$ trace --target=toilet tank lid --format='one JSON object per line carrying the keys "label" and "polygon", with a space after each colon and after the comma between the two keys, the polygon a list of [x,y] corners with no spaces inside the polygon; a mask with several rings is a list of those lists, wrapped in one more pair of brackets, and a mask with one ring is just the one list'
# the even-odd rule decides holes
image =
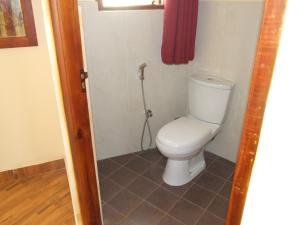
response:
{"label": "toilet tank lid", "polygon": [[226,79],[210,75],[202,74],[193,74],[190,78],[191,81],[207,86],[212,87],[219,89],[225,89],[229,90],[233,88],[234,84],[232,81],[226,80]]}

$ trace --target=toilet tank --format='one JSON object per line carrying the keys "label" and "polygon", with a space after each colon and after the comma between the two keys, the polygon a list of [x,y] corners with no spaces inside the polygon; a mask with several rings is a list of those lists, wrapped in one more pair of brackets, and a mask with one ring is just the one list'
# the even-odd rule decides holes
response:
{"label": "toilet tank", "polygon": [[209,75],[201,74],[192,75],[189,80],[189,113],[194,117],[200,120],[216,124],[222,124],[224,120],[228,106],[230,95],[234,85],[234,83],[230,81],[217,77]]}

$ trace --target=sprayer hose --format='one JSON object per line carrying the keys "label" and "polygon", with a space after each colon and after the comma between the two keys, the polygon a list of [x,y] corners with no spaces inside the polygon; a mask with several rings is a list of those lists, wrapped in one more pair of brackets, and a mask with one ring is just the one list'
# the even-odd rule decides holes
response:
{"label": "sprayer hose", "polygon": [[142,93],[143,103],[145,115],[145,119],[142,132],[141,143],[141,149],[142,151],[146,150],[143,146],[144,138],[146,126],[147,126],[148,131],[149,135],[149,143],[148,150],[152,145],[152,136],[150,127],[149,118],[152,117],[152,113],[151,110],[147,110],[145,96],[144,90],[144,86],[143,79],[141,81],[141,85]]}

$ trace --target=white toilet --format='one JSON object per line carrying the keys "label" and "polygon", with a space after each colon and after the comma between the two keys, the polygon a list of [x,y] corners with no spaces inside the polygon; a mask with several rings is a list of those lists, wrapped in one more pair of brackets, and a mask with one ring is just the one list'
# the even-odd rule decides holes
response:
{"label": "white toilet", "polygon": [[224,120],[228,105],[231,92],[234,85],[231,81],[216,77],[202,74],[191,76],[189,82],[189,115],[175,120],[163,126],[159,131],[156,138],[156,145],[161,153],[168,158],[163,177],[164,182],[173,186],[179,186],[187,183],[200,173],[206,166],[203,154],[205,145],[209,143],[218,133]]}

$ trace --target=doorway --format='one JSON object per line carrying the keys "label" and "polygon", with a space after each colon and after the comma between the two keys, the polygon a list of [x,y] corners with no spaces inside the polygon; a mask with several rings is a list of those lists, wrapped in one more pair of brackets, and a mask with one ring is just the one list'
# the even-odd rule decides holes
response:
{"label": "doorway", "polygon": [[[242,209],[243,202],[245,197],[245,192],[240,192],[241,188],[247,189],[247,182],[249,181],[251,172],[251,167],[254,159],[254,155],[252,154],[251,157],[245,158],[241,156],[238,162],[238,168],[236,171],[233,188],[233,194],[231,198],[231,203],[229,209],[229,213],[227,219],[227,224],[235,224],[233,223],[229,223],[228,221],[232,220],[234,215],[234,218],[237,225],[241,217]],[[55,7],[51,9],[58,10],[53,13],[54,23],[54,28],[57,32],[57,36],[63,37],[67,39],[68,35],[68,32],[73,31],[79,35],[78,28],[79,26],[77,21],[74,26],[69,26],[72,27],[67,29],[63,33],[58,24],[62,25],[68,21],[70,25],[75,23],[72,19],[69,19],[73,16],[68,14],[62,15],[60,14],[60,10],[63,11],[63,9],[70,9],[63,7],[68,7],[63,3],[53,3]],[[261,58],[256,57],[256,61],[254,67],[254,71],[252,79],[252,85],[250,89],[250,93],[250,97],[248,101],[248,110],[251,105],[251,103],[256,104],[257,99],[255,99],[258,96],[252,96],[251,94],[258,89],[254,89],[260,86],[254,81],[259,82],[255,80],[260,74],[260,70],[259,65]],[[75,138],[82,141],[87,137],[91,143],[89,131],[80,129],[82,127],[71,127],[72,123],[69,128],[69,132],[75,132]],[[283,10],[283,6],[279,11],[279,8],[286,2],[282,1],[282,5],[271,4],[271,1],[267,1],[265,9],[264,18],[268,15],[268,10],[272,10],[277,9],[276,13],[277,12],[280,18],[282,18]],[[242,143],[240,150],[245,144],[244,142],[250,142],[254,138],[258,139],[261,121],[253,128],[257,131],[258,136],[252,137],[246,132],[244,126],[244,131],[242,136]],[[276,40],[272,50],[271,61],[266,65],[269,65],[269,69],[273,67],[274,61],[276,53],[277,46],[279,35],[275,37],[271,37]],[[74,69],[74,73],[74,74],[79,73],[75,69],[68,68],[66,65],[62,65],[63,58],[62,57],[63,55],[66,59],[67,54],[63,54],[60,56],[58,56],[60,67],[60,73],[64,69],[69,72]],[[85,158],[81,163],[75,162],[79,164],[78,165],[77,169],[82,169],[85,167],[90,168],[87,164],[88,162],[92,162],[93,156],[91,159],[90,157],[86,158],[87,152],[85,155],[81,155]],[[257,91],[262,95],[258,95],[259,99],[264,99],[260,103],[263,109],[265,102],[266,95],[268,90],[264,87],[260,87],[262,88]],[[72,45],[80,43],[78,40],[74,43],[68,43],[70,44],[64,43],[71,48],[70,49],[66,48],[64,49],[65,51],[72,50],[77,50],[77,53],[82,51]],[[246,129],[250,119],[255,119],[260,118],[259,115],[255,114],[259,117],[254,118],[250,116],[250,111],[247,111],[245,121]],[[231,205],[235,202],[241,203],[241,207],[234,212]],[[63,53],[63,49],[62,46],[59,46],[60,41],[58,37],[56,37],[56,43],[58,42],[57,46],[57,51]],[[263,40],[260,39],[258,46],[258,52],[262,50]],[[98,196],[95,190],[96,183],[92,184],[89,184],[94,191],[93,192],[94,196]],[[269,83],[271,78],[271,69],[268,74],[270,76],[265,76],[266,82]],[[263,24],[261,32],[268,32],[264,30],[271,24]],[[55,21],[55,13],[61,16],[61,21]],[[82,81],[77,79],[75,84],[73,88],[79,88],[78,81],[81,84]],[[246,148],[246,149],[239,152],[242,154],[251,150]],[[256,149],[257,142],[252,147],[252,152]],[[79,71],[82,66],[82,62],[79,62],[78,67]],[[69,110],[74,112],[70,106],[71,105],[64,103],[67,105],[64,107],[70,107]],[[237,182],[240,178],[245,178],[241,183]],[[84,126],[88,129],[88,124],[85,120]],[[64,89],[64,82],[67,82],[62,79],[63,91]],[[86,98],[84,94],[80,96],[78,92],[79,97]],[[79,20],[78,19],[77,13],[75,13],[75,19]],[[91,149],[91,145],[85,149]],[[249,172],[245,174],[245,168]],[[252,162],[249,164],[245,164],[245,162]],[[75,4],[70,6],[75,8]],[[263,110],[258,113],[263,114]],[[76,174],[80,176],[85,174]],[[92,211],[97,214],[96,210]],[[83,99],[83,103],[87,101]],[[88,117],[83,115],[84,111],[81,116]],[[67,18],[64,21],[64,16]],[[89,180],[93,183],[95,181]],[[88,115],[87,111],[84,112]],[[84,164],[83,168],[80,167]],[[65,99],[67,93],[65,93]],[[76,145],[76,142],[72,143]],[[89,175],[87,172],[85,175]],[[90,212],[89,215],[93,215]],[[87,154],[92,154],[91,152]],[[92,177],[94,176],[92,172]],[[97,221],[96,219],[93,221]],[[87,105],[86,103],[83,104]],[[67,90],[64,91],[67,92]],[[79,171],[76,172],[79,173]],[[244,175],[247,174],[247,176]]]}

